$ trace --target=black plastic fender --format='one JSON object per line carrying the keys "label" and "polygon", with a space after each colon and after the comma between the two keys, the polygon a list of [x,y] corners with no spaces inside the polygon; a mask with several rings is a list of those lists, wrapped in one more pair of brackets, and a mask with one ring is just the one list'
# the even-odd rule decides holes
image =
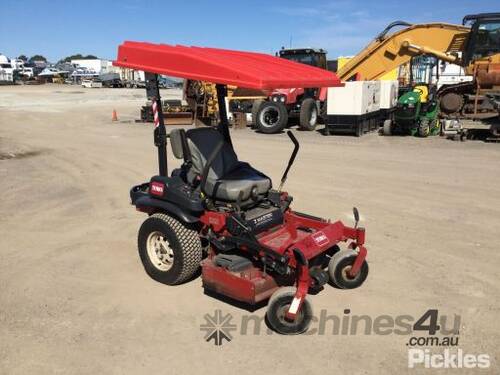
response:
{"label": "black plastic fender", "polygon": [[192,215],[184,210],[173,204],[163,200],[158,199],[145,195],[144,195],[134,200],[133,203],[137,208],[144,207],[152,207],[167,213],[177,218],[185,223],[195,223],[199,221],[198,217]]}

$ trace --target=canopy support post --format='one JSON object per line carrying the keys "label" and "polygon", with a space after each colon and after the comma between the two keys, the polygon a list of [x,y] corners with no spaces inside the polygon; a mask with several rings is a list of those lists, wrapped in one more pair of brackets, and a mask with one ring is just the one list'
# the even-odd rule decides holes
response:
{"label": "canopy support post", "polygon": [[154,134],[154,143],[158,150],[158,154],[159,176],[168,176],[167,153],[166,154],[167,137],[162,108],[160,92],[158,82],[158,75],[153,73],[145,72],[146,88],[147,98],[151,100],[153,105],[154,125],[155,125]]}
{"label": "canopy support post", "polygon": [[230,134],[229,129],[229,122],[227,116],[226,103],[225,99],[227,95],[227,86],[222,84],[216,84],[217,98],[219,113],[219,117],[220,121],[218,125],[218,129],[224,137],[227,143],[228,143],[233,147]]}

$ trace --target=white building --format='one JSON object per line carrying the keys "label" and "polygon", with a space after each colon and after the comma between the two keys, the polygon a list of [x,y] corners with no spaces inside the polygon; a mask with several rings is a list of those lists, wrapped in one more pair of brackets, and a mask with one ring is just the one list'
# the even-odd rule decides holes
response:
{"label": "white building", "polygon": [[111,60],[99,59],[73,59],[70,63],[76,67],[84,68],[95,71],[98,74],[113,72],[113,68]]}

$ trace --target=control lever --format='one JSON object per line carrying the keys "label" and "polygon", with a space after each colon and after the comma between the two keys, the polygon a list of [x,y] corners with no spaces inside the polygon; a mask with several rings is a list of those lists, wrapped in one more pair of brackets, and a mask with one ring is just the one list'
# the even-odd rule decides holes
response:
{"label": "control lever", "polygon": [[354,228],[357,228],[358,226],[358,225],[360,218],[358,209],[355,207],[353,207],[353,214],[355,223]]}
{"label": "control lever", "polygon": [[296,157],[298,153],[300,146],[298,141],[291,131],[287,131],[288,136],[294,144],[294,148],[293,150],[287,166],[283,174],[278,190],[280,192],[287,179],[287,175],[290,169],[293,164]]}
{"label": "control lever", "polygon": [[240,191],[237,198],[235,206],[236,206],[236,211],[241,217],[241,203],[243,195],[243,190],[240,190]]}

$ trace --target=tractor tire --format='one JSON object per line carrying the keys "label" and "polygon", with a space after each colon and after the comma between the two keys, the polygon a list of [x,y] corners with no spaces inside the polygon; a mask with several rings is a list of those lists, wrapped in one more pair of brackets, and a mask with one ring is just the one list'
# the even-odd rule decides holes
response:
{"label": "tractor tire", "polygon": [[175,285],[184,282],[192,277],[199,269],[202,258],[202,247],[200,238],[198,232],[190,228],[171,216],[157,213],[151,216],[143,222],[139,230],[138,237],[138,248],[140,257],[146,272],[151,278],[159,282],[169,285]]}
{"label": "tractor tire", "polygon": [[353,289],[361,286],[366,279],[367,278],[369,269],[365,259],[357,275],[353,278],[349,277],[347,273],[352,266],[358,254],[355,250],[343,250],[336,253],[330,260],[328,267],[329,276],[332,283],[339,288],[344,289]]}
{"label": "tractor tire", "polygon": [[316,102],[313,98],[307,98],[302,101],[299,118],[299,127],[304,130],[308,131],[312,131],[316,128],[318,121],[319,114],[318,109]]}
{"label": "tractor tire", "polygon": [[286,335],[291,335],[303,333],[307,330],[311,322],[313,314],[312,306],[306,296],[299,311],[298,312],[294,321],[290,321],[286,319],[285,314],[288,310],[295,296],[296,288],[294,287],[283,287],[274,292],[269,301],[266,316],[269,326],[278,333]]}
{"label": "tractor tire", "polygon": [[433,135],[440,135],[441,133],[441,124],[439,120],[440,119],[434,118],[430,123],[430,134]]}
{"label": "tractor tire", "polygon": [[429,136],[430,134],[431,128],[431,124],[430,122],[427,118],[423,118],[420,122],[417,129],[417,133],[419,137],[425,138]]}
{"label": "tractor tire", "polygon": [[251,112],[252,116],[252,127],[255,128],[257,127],[257,117],[260,107],[265,101],[261,99],[257,99],[259,100],[255,100],[252,104],[252,108]]}
{"label": "tractor tire", "polygon": [[385,136],[391,136],[392,134],[392,120],[388,119],[384,121],[383,126],[383,130],[382,134]]}
{"label": "tractor tire", "polygon": [[283,103],[277,102],[266,101],[261,104],[256,117],[257,118],[256,125],[257,129],[263,133],[268,134],[272,134],[281,132],[286,126],[288,122],[288,113],[287,109]]}

